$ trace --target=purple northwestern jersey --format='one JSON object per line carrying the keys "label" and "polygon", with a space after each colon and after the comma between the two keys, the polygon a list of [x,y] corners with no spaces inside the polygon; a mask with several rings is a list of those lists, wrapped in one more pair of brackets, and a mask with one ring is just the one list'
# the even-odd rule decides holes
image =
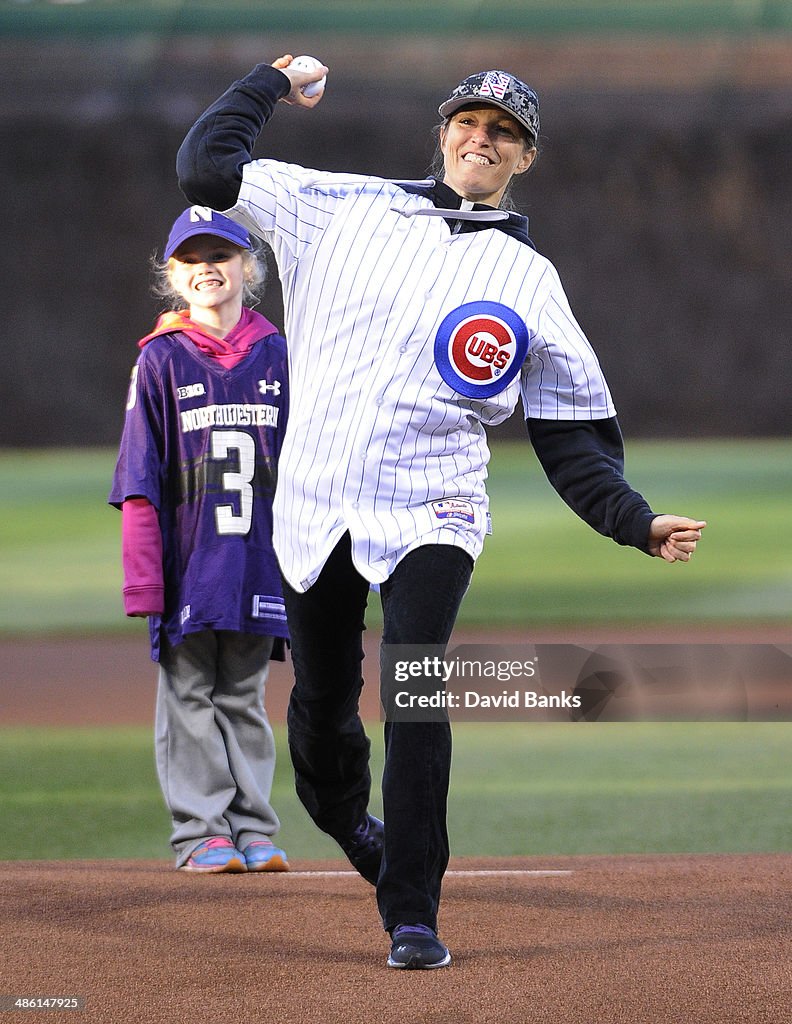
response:
{"label": "purple northwestern jersey", "polygon": [[163,543],[165,613],[150,617],[152,658],[158,661],[160,628],[172,644],[178,644],[186,634],[212,628],[288,638],[279,571],[272,545],[272,500],[277,480],[277,463],[288,413],[288,383],[285,339],[276,333],[266,337],[239,363],[229,370],[199,350],[183,333],[175,332],[159,336],[146,345],[133,369],[119,456],[108,501],[119,508],[126,498],[143,497],[158,509]]}

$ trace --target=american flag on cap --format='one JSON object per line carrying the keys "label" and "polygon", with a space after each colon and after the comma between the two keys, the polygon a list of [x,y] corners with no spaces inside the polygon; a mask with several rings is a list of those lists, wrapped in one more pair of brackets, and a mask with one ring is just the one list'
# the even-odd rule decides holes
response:
{"label": "american flag on cap", "polygon": [[540,127],[539,114],[539,100],[535,91],[519,79],[505,71],[495,69],[489,71],[476,73],[463,80],[439,107],[438,111],[441,116],[448,117],[463,106],[478,101],[494,105],[512,114],[526,129],[535,141],[538,139]]}
{"label": "american flag on cap", "polygon": [[499,100],[503,100],[510,85],[511,78],[508,74],[498,71],[490,71],[485,76],[480,89],[480,94],[483,96],[490,95]]}

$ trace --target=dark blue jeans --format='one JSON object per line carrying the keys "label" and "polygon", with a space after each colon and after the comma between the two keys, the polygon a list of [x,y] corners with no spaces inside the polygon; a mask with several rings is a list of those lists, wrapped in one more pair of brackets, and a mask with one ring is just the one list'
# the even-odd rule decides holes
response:
{"label": "dark blue jeans", "polygon": [[[318,827],[338,840],[348,836],[365,819],[370,795],[369,743],[357,710],[362,684],[362,637],[369,584],[352,565],[348,534],[333,551],[315,584],[303,595],[283,584],[290,632],[295,679],[288,712],[289,745],[295,772],[297,794]],[[382,784],[384,816],[386,824],[383,864],[377,888],[378,905],[386,931],[401,923],[424,924],[436,930],[441,886],[449,855],[446,818],[451,756],[451,733],[448,721],[385,722],[385,760]],[[408,553],[380,589],[383,612],[383,644],[436,645],[445,648],[473,571],[473,560],[465,551],[448,545],[426,545]]]}

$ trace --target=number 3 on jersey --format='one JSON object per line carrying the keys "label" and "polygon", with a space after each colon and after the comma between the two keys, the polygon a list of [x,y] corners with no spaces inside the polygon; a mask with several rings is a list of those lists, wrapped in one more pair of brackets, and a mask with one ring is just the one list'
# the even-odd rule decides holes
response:
{"label": "number 3 on jersey", "polygon": [[217,460],[227,460],[232,451],[238,453],[238,471],[225,471],[222,476],[223,490],[227,492],[237,492],[239,496],[239,514],[235,513],[234,506],[230,504],[218,505],[215,511],[216,528],[219,535],[246,535],[250,529],[252,519],[253,499],[253,489],[251,485],[255,473],[256,451],[255,443],[252,437],[243,431],[231,430],[214,430],[211,435],[211,444],[210,457]]}

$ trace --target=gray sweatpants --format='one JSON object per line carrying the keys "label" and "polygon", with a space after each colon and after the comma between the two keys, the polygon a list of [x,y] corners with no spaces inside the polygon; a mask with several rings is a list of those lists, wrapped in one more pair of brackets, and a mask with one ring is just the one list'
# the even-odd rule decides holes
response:
{"label": "gray sweatpants", "polygon": [[263,705],[273,638],[228,631],[207,631],[188,635],[183,643],[173,647],[163,640],[160,659],[155,728],[156,765],[162,791],[174,825],[170,842],[176,853],[176,867],[184,863],[202,840],[214,836],[228,836],[241,851],[253,840],[273,836],[281,825],[269,802],[275,767],[274,737]]}

